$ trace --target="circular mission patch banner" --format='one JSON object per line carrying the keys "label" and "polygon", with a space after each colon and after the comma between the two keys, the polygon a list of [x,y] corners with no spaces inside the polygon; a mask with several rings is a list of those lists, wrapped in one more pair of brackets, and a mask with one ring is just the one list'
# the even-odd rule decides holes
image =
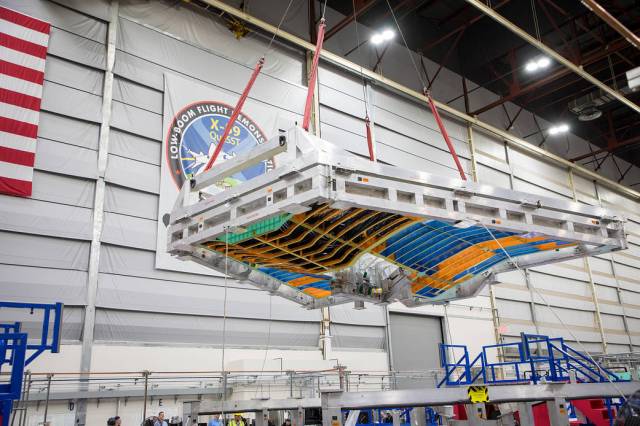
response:
{"label": "circular mission patch banner", "polygon": [[[169,171],[178,189],[182,187],[184,181],[189,179],[202,172],[218,144],[234,108],[222,102],[214,101],[203,101],[187,105],[174,115],[168,130],[165,153]],[[249,117],[241,113],[233,126],[219,155],[216,164],[234,157],[239,154],[250,150],[257,145],[265,142],[267,138],[259,126]],[[267,160],[225,179],[219,186],[228,187],[260,175],[273,168],[273,160]]]}

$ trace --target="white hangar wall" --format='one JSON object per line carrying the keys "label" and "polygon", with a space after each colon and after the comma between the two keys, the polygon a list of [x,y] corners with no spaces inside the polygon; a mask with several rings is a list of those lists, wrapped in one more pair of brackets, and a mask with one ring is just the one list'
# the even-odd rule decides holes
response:
{"label": "white hangar wall", "polygon": [[[194,6],[173,3],[120,1],[117,28],[113,98],[106,171],[101,177],[98,168],[99,138],[110,7],[108,1],[6,0],[7,6],[52,22],[32,199],[0,196],[0,276],[2,299],[39,302],[65,302],[64,357],[47,357],[38,361],[33,370],[80,370],[83,319],[96,303],[91,370],[173,369],[189,355],[187,370],[219,369],[224,279],[154,269],[162,136],[163,72],[174,73],[240,93],[256,60],[266,47],[266,38],[253,33],[238,42],[217,17]],[[629,216],[629,251],[529,270],[527,279],[516,273],[504,274],[493,295],[502,340],[510,341],[526,330],[569,337],[532,288],[536,288],[591,351],[620,352],[640,349],[640,224],[638,203],[575,175],[570,179],[567,171],[506,146],[501,140],[475,131],[479,182],[614,207]],[[270,358],[285,357],[288,369],[323,366],[318,346],[321,316],[318,311],[306,311],[289,302],[229,281],[228,345],[242,366],[258,365],[263,358],[267,331],[271,322]],[[379,87],[371,87],[377,147],[381,161],[453,176],[456,172],[428,109]],[[363,95],[360,79],[322,62],[319,77],[321,134],[327,139],[364,156]],[[362,312],[344,306],[332,308],[333,357],[354,370],[383,370],[388,368],[385,310],[373,306]],[[293,48],[276,45],[252,94],[254,100],[299,115],[303,103],[284,102],[281,90],[291,91],[294,100],[304,93],[304,53]],[[471,345],[472,352],[495,341],[489,291],[448,307],[444,339]],[[383,65],[385,75],[417,89],[405,51],[394,45]],[[460,77],[445,69],[434,85],[434,97],[445,100],[460,95]],[[465,124],[445,119],[466,171],[470,169]],[[91,293],[91,251],[95,216],[101,217],[95,302]],[[306,28],[306,2],[298,2],[284,29]],[[339,53],[354,43],[349,27],[329,41],[327,47]],[[258,9],[266,2],[252,2],[250,12],[276,23],[280,2],[270,2],[269,10]],[[104,177],[104,214],[96,208],[97,181]],[[475,91],[471,101],[480,105],[496,98],[483,89]],[[425,307],[409,311],[414,314],[444,316],[443,307]],[[573,137],[570,155],[584,153],[586,145]],[[480,118],[504,125],[505,117],[493,112]],[[519,119],[516,132],[528,133],[528,119]],[[392,305],[391,311],[410,312],[404,307]]]}

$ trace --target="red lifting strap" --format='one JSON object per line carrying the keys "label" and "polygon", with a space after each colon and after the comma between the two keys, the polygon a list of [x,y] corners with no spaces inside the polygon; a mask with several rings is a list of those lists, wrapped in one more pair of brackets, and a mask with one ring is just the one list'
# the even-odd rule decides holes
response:
{"label": "red lifting strap", "polygon": [[370,120],[368,116],[368,114],[365,118],[366,131],[366,135],[369,153],[369,157],[372,162],[375,162],[375,159],[374,150],[371,131],[370,124]]}
{"label": "red lifting strap", "polygon": [[230,132],[233,127],[253,85],[257,78],[264,64],[264,57],[261,57],[257,63],[249,80],[236,105],[231,116],[226,125],[222,136],[216,147],[214,152],[203,171],[206,172],[213,166]]}
{"label": "red lifting strap", "polygon": [[426,89],[424,89],[424,94],[427,98],[431,111],[434,116],[445,141],[456,165],[462,180],[467,180],[467,179],[461,164],[454,147],[452,143],[441,119],[435,104],[431,96],[430,92]]}
{"label": "red lifting strap", "polygon": [[304,130],[308,131],[311,115],[312,102],[316,84],[317,76],[317,71],[320,54],[322,48],[325,30],[325,23],[324,18],[320,20],[317,37],[317,42],[312,63],[312,65],[308,83],[308,89],[302,126]]}

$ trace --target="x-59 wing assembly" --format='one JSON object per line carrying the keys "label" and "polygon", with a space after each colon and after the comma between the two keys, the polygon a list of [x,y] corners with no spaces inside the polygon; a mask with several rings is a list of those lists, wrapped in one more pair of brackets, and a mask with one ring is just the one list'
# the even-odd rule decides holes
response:
{"label": "x-59 wing assembly", "polygon": [[[474,296],[500,272],[557,262],[627,248],[622,219],[604,208],[585,205],[563,199],[554,199],[368,161],[295,127],[249,152],[226,161],[184,183],[170,217],[168,251],[182,260],[191,260],[267,291],[295,301],[310,309],[355,301],[382,303],[400,301],[408,307]],[[226,178],[273,156],[276,167],[266,173],[224,190],[218,190],[216,184]]]}

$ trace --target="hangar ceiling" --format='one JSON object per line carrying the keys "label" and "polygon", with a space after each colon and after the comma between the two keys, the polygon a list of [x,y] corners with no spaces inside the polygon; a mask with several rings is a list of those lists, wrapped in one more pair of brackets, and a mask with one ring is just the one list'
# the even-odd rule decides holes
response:
{"label": "hangar ceiling", "polygon": [[[394,27],[393,18],[389,10],[390,4],[403,29],[409,46],[426,57],[455,71],[472,81],[500,95],[500,99],[469,112],[479,115],[495,108],[505,109],[505,102],[512,102],[551,122],[564,121],[571,126],[572,132],[600,147],[596,154],[574,159],[581,164],[601,163],[612,153],[640,167],[640,121],[637,113],[620,102],[604,94],[587,81],[556,62],[540,72],[530,73],[524,69],[529,60],[542,56],[540,52],[464,0],[355,0],[357,21],[373,28]],[[625,72],[640,66],[640,51],[604,21],[576,0],[533,0],[529,1],[489,0],[489,5],[496,11],[577,65],[604,83],[619,91],[637,105],[640,101],[640,91],[630,91]],[[634,33],[640,31],[640,2],[636,0],[601,0],[600,4]],[[352,1],[329,0],[328,5],[346,15],[345,21],[329,27],[326,34],[329,38],[346,26],[354,16]],[[539,141],[545,129],[540,128],[538,132],[526,136]],[[515,121],[518,115],[511,113],[510,119]],[[620,176],[626,172],[621,167]]]}

